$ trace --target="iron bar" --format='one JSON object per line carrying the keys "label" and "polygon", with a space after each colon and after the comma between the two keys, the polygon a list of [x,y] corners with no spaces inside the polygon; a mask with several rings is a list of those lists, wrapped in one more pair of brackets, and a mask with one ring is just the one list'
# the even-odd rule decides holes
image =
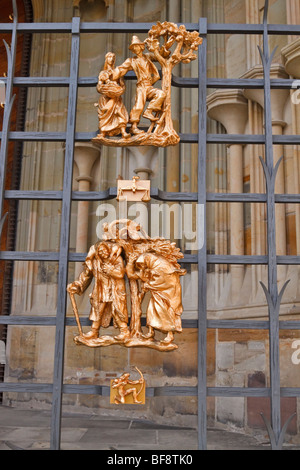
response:
{"label": "iron bar", "polygon": [[7,69],[6,92],[4,111],[3,122],[1,137],[0,160],[0,217],[2,217],[4,198],[5,181],[7,160],[8,153],[9,137],[10,126],[12,109],[15,98],[13,95],[13,80],[15,67],[17,48],[17,33],[18,11],[17,9],[16,0],[12,1],[14,15],[11,32],[11,42],[10,47],[4,40],[7,56]]}
{"label": "iron bar", "polygon": [[198,246],[197,262],[198,260],[198,442],[199,450],[205,450],[207,446],[207,429],[206,376],[206,360],[207,340],[206,336],[207,328],[207,255],[206,232],[206,149],[207,127],[206,104],[207,56],[207,18],[199,18],[199,35],[204,39],[199,51],[198,68],[198,77],[199,81],[198,90],[198,171],[197,177],[198,183],[198,205],[197,228],[198,238],[202,240],[202,246]]}
{"label": "iron bar", "polygon": [[[264,79],[245,79],[207,78],[207,88],[244,89],[263,89],[264,85]],[[13,77],[13,86],[20,87],[68,87],[70,83],[69,77],[36,77],[31,76],[27,77]],[[185,78],[172,75],[172,86],[183,88],[198,88],[198,78]],[[295,80],[291,79],[271,79],[270,84],[272,89],[291,89],[295,87]],[[96,76],[92,76],[88,77],[78,77],[78,87],[95,87],[98,80]],[[129,72],[125,75],[125,79],[134,79],[134,73]],[[4,77],[0,79],[6,84],[8,79]]]}
{"label": "iron bar", "polygon": [[[207,193],[206,198],[206,202],[225,202],[232,203],[236,202],[255,203],[264,203],[268,200],[266,194],[260,193]],[[63,196],[63,191],[23,190],[6,190],[4,193],[4,199],[31,200],[62,200]],[[197,193],[191,192],[169,192],[163,191],[158,188],[151,188],[150,194],[152,199],[160,201],[197,202]],[[87,192],[81,191],[72,191],[72,200],[76,201],[100,201],[114,199],[117,195],[117,187],[111,187],[104,191],[91,191]],[[300,203],[300,194],[275,194],[275,203]]]}
{"label": "iron bar", "polygon": [[[207,387],[207,396],[216,397],[270,397],[272,391],[267,387],[223,387]],[[29,384],[15,383],[6,383],[4,382],[0,384],[0,392],[36,393],[53,393],[53,388],[52,384],[46,383],[33,383]],[[147,397],[173,396],[197,396],[198,391],[197,387],[187,386],[168,386],[164,387],[147,387]],[[106,386],[98,385],[70,384],[64,384],[63,389],[63,393],[68,394],[85,394],[103,396],[110,396],[110,387]],[[300,397],[300,387],[282,387],[280,391],[282,397]]]}
{"label": "iron bar", "polygon": [[[268,263],[268,255],[206,255],[207,264],[223,264],[264,265]],[[0,260],[25,261],[60,261],[60,252],[54,252],[38,251],[34,252],[30,251],[2,251],[0,254]],[[287,255],[285,256],[277,256],[276,259],[277,264],[284,265],[300,265],[300,256],[295,256]],[[87,253],[79,253],[69,252],[68,261],[73,262],[84,262]],[[191,254],[185,254],[183,259],[179,260],[181,264],[198,264],[198,256]]]}
{"label": "iron bar", "polygon": [[72,24],[72,41],[71,46],[70,79],[68,109],[64,173],[61,227],[59,261],[58,286],[57,315],[54,366],[53,386],[51,430],[51,448],[55,450],[60,449],[61,425],[61,415],[63,387],[64,354],[65,332],[65,325],[67,294],[66,290],[68,275],[69,242],[70,230],[72,182],[74,154],[74,144],[76,120],[77,92],[77,87],[79,64],[80,32],[80,18],[74,17]]}
{"label": "iron bar", "polygon": [[264,79],[265,83],[264,90],[265,159],[265,162],[261,159],[265,174],[267,194],[267,223],[268,289],[261,283],[266,295],[268,303],[270,324],[269,335],[270,363],[271,408],[271,424],[275,439],[278,443],[281,431],[281,413],[280,390],[280,373],[279,340],[279,316],[275,307],[278,305],[277,270],[276,247],[276,230],[275,207],[275,182],[277,166],[274,168],[273,152],[271,100],[270,74],[272,61],[275,51],[269,54],[267,19],[269,2],[266,0],[264,9],[263,28],[263,51],[259,48],[263,67]]}
{"label": "iron bar", "polygon": [[[257,320],[253,319],[247,320],[239,320],[236,319],[232,320],[207,320],[207,329],[240,329],[269,330],[269,321]],[[49,326],[56,326],[56,316],[43,316],[42,313],[33,316],[27,315],[12,315],[14,316],[6,315],[0,316],[0,324],[5,325],[26,325]],[[300,320],[281,320],[278,327],[282,330],[300,330]],[[183,328],[198,328],[198,319],[183,319],[182,324]],[[66,326],[76,326],[76,320],[72,317],[66,317]],[[90,326],[90,319],[83,317],[80,319],[83,326]],[[142,321],[142,326],[146,326],[146,320],[143,316]]]}
{"label": "iron bar", "polygon": [[[210,144],[265,144],[265,135],[245,134],[207,134],[207,143]],[[22,132],[12,131],[8,133],[8,139],[14,141],[48,142],[64,142],[67,138],[67,132]],[[300,145],[300,135],[272,135],[272,143],[275,145]],[[96,136],[98,132],[76,132],[74,138],[75,141],[83,141],[88,142]],[[191,143],[198,144],[198,134],[179,133],[181,143]],[[4,138],[3,132],[0,132],[0,139]]]}
{"label": "iron bar", "polygon": [[[82,22],[80,26],[80,33],[147,33],[154,23],[120,23]],[[207,23],[207,34],[247,34],[262,35],[264,32],[264,26],[260,24],[228,23],[221,24],[215,23]],[[33,33],[72,33],[72,22],[54,22],[52,23],[40,22],[35,23],[18,23],[17,28],[17,32],[22,33],[26,32]],[[280,24],[267,24],[267,31],[269,35],[300,35],[300,25]],[[11,32],[13,28],[11,23],[0,23],[0,33],[7,33]],[[197,23],[185,23],[186,29],[192,31],[199,28]]]}

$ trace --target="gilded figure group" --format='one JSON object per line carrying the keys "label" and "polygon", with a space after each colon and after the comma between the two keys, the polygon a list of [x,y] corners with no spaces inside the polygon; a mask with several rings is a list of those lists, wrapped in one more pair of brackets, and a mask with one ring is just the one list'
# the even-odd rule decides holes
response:
{"label": "gilded figure group", "polygon": [[[174,244],[163,238],[150,238],[144,231],[140,225],[130,220],[122,219],[105,225],[103,239],[91,247],[87,255],[82,271],[77,280],[67,286],[68,291],[73,300],[74,311],[78,324],[80,334],[75,337],[75,342],[92,347],[105,346],[117,344],[129,347],[143,346],[164,351],[174,350],[177,346],[173,341],[175,332],[182,332],[181,324],[182,302],[180,277],[187,272],[179,266],[178,260],[184,256]],[[73,296],[83,294],[94,279],[94,286],[90,296],[91,309],[90,313],[91,327],[89,332],[83,334]],[[143,332],[141,323],[142,313],[142,303],[147,293],[151,294],[146,309],[146,320],[147,332]],[[120,331],[115,336],[99,335],[100,329],[109,327],[111,324]],[[127,281],[130,293],[131,315],[129,324],[127,291],[126,287]],[[164,332],[164,338],[158,340],[154,337],[156,331]]]}
{"label": "gilded figure group", "polygon": [[[202,41],[197,31],[190,32],[186,31],[185,26],[168,22],[158,23],[149,30],[147,38],[142,42],[135,34],[131,40],[129,50],[133,53],[133,57],[129,57],[119,66],[115,66],[116,56],[111,52],[106,53],[104,66],[98,77],[97,91],[101,94],[98,102],[99,134],[92,140],[106,145],[117,146],[148,145],[161,146],[176,145],[180,140],[178,134],[174,129],[171,114],[171,88],[172,70],[175,65],[181,62],[186,63],[196,59],[195,52]],[[134,105],[128,115],[123,100],[125,89],[124,77],[129,71],[133,71],[137,79]],[[142,130],[139,126],[142,117],[150,121],[147,131]],[[161,67],[161,75],[154,63],[158,62]],[[161,78],[161,89],[155,86]],[[144,52],[147,47],[148,52]]]}

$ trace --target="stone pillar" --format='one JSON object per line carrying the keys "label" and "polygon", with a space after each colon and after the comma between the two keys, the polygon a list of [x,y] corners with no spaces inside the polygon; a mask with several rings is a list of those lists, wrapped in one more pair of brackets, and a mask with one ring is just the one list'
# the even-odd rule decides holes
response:
{"label": "stone pillar", "polygon": [[[246,124],[248,117],[248,109],[247,102],[240,90],[219,90],[209,95],[207,100],[209,117],[221,123],[225,128],[228,134],[244,134]],[[244,226],[243,203],[230,203],[230,255],[244,255]],[[233,144],[229,146],[229,191],[232,193],[243,193],[243,145],[239,144]],[[232,282],[231,287],[232,302],[236,302],[240,294],[243,280],[244,268],[242,265],[236,265],[231,267]]]}
{"label": "stone pillar", "polygon": [[[286,0],[287,23],[287,24],[291,25],[295,25],[299,24],[300,20],[300,1],[298,0]],[[289,34],[288,39],[289,43],[292,40],[297,38],[297,36],[290,36]]]}
{"label": "stone pillar", "polygon": [[[77,143],[79,144],[75,144],[74,159],[79,173],[76,179],[78,183],[78,191],[89,191],[92,180],[91,171],[96,160],[100,155],[100,150],[91,144]],[[88,229],[89,207],[89,201],[78,201],[77,220],[76,243],[76,252],[81,253],[85,253],[88,248],[87,244],[88,240]],[[81,266],[76,266],[75,275],[77,276],[81,270]]]}
{"label": "stone pillar", "polygon": [[[285,104],[289,94],[289,90],[283,90],[271,89],[271,95],[272,131],[273,135],[282,135],[286,124],[283,119],[283,113]],[[278,204],[276,207],[276,247],[277,255],[286,255],[286,230],[285,209],[285,205]],[[245,97],[257,103],[264,109],[264,89],[248,89],[244,91]],[[285,192],[284,162],[283,164],[283,160],[280,164],[276,178],[275,192],[281,194]],[[281,65],[275,64],[271,68],[271,78],[289,78]],[[263,70],[261,66],[255,66],[244,75],[243,78],[263,78]],[[273,149],[274,167],[283,154],[283,145],[274,145]]]}

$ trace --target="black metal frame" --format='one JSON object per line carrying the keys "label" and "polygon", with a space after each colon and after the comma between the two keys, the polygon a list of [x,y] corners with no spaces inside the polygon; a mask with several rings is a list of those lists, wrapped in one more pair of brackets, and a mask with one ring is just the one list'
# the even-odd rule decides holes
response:
{"label": "black metal frame", "polygon": [[[199,202],[206,209],[207,202],[238,202],[267,203],[268,252],[266,256],[207,255],[206,236],[203,246],[196,255],[186,255],[182,264],[198,264],[198,320],[183,320],[183,327],[198,328],[198,387],[156,387],[147,389],[147,397],[184,395],[198,397],[198,438],[199,449],[206,449],[206,401],[208,396],[249,397],[271,397],[271,424],[264,418],[269,433],[272,449],[281,449],[285,432],[292,415],[282,428],[280,418],[280,397],[300,397],[300,388],[280,387],[279,342],[279,329],[300,329],[300,321],[279,321],[280,303],[286,284],[278,294],[277,285],[277,265],[300,265],[300,256],[277,256],[275,241],[275,203],[300,203],[300,194],[274,194],[274,186],[278,165],[273,169],[273,145],[279,144],[290,145],[300,144],[300,135],[272,136],[270,88],[287,89],[292,88],[293,80],[270,80],[270,70],[273,54],[269,55],[268,44],[268,35],[300,35],[300,26],[267,24],[268,0],[266,0],[263,24],[207,24],[206,18],[201,18],[198,23],[184,24],[188,30],[198,30],[204,41],[199,50],[199,78],[185,79],[173,76],[173,86],[199,88],[199,121],[198,134],[180,134],[181,143],[198,143],[198,193],[169,193],[152,188],[150,197],[163,201]],[[1,137],[0,164],[0,209],[3,213],[3,199],[62,200],[60,246],[59,252],[31,252],[1,251],[0,260],[55,261],[59,262],[57,317],[31,316],[0,316],[0,324],[13,325],[52,325],[56,327],[55,358],[53,383],[0,383],[0,392],[27,392],[52,393],[51,449],[60,449],[62,397],[64,393],[109,395],[109,388],[104,386],[63,384],[64,348],[65,326],[75,325],[75,320],[66,316],[66,291],[68,263],[72,261],[84,261],[85,253],[69,253],[70,212],[72,200],[102,201],[116,197],[116,187],[100,192],[72,192],[72,177],[75,140],[90,141],[97,133],[75,133],[77,87],[97,85],[97,77],[80,78],[78,74],[79,60],[80,34],[95,32],[145,33],[153,26],[147,23],[86,23],[75,17],[71,23],[18,23],[17,1],[13,0],[13,23],[0,23],[0,33],[11,33],[11,46],[7,46],[8,70],[6,81],[6,101]],[[206,387],[206,334],[208,329],[261,329],[269,331],[270,343],[270,386],[264,388]],[[208,264],[259,264],[268,266],[268,287],[262,284],[269,308],[269,321],[245,320],[208,320],[206,313],[206,284]],[[266,180],[266,194],[206,193],[206,147],[208,143],[223,143],[265,144],[265,161],[261,159]],[[64,191],[5,191],[5,173],[9,140],[16,141],[65,141]],[[265,135],[241,135],[207,134],[206,121],[206,88],[263,88],[265,96]],[[66,132],[10,132],[10,117],[14,99],[13,86],[69,86],[69,100]],[[207,34],[263,34],[264,51],[260,51],[264,72],[264,79],[208,79],[206,71]],[[72,38],[70,70],[70,77],[14,77],[17,33],[33,32],[70,33]]]}

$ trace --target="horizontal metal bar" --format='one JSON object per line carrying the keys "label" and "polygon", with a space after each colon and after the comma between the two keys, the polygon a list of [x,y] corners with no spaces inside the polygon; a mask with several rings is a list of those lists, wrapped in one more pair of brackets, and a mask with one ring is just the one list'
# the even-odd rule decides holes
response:
{"label": "horizontal metal bar", "polygon": [[[132,23],[88,22],[80,22],[80,33],[147,33],[155,23]],[[34,33],[72,33],[72,23],[61,22],[53,23],[41,23],[37,22],[35,23],[18,23],[17,27],[17,31],[21,33],[27,32]],[[0,33],[6,33],[12,31],[12,23],[0,23]],[[198,23],[184,23],[187,30],[191,31],[198,28]],[[179,26],[182,23],[178,23]]]}
{"label": "horizontal metal bar", "polygon": [[257,255],[258,256],[252,255],[207,255],[207,263],[210,264],[235,264],[233,265],[239,264],[243,265],[248,264],[263,265],[267,264],[268,258],[267,256]]}
{"label": "horizontal metal bar", "polygon": [[[62,191],[41,191],[11,190],[7,190],[4,194],[5,199],[30,200],[62,200]],[[87,192],[81,191],[72,191],[72,200],[79,201],[77,200],[86,201],[98,201],[111,199],[117,196],[117,187],[113,187],[106,190],[98,192],[98,191]]]}
{"label": "horizontal metal bar", "polygon": [[288,145],[299,145],[300,143],[300,135],[280,135],[282,136],[276,135],[278,136],[274,135],[273,136],[272,138],[273,144]]}
{"label": "horizontal metal bar", "polygon": [[[26,383],[27,384],[19,383],[10,383],[2,382],[0,385],[0,392],[9,392],[32,393],[51,393],[53,389],[52,384]],[[172,396],[195,396],[197,393],[197,387],[181,386],[175,386],[171,387],[146,387],[146,395],[149,397]],[[106,386],[98,385],[74,384],[63,384],[63,394],[84,394],[106,396],[110,396],[110,387]]]}
{"label": "horizontal metal bar", "polygon": [[[271,397],[271,392],[270,388],[264,387],[251,388],[235,387],[207,387],[207,396],[212,396],[216,397],[220,396],[235,397]],[[300,388],[296,387],[281,387],[280,390],[280,397],[300,397]]]}
{"label": "horizontal metal bar", "polygon": [[[207,143],[232,144],[265,144],[265,135],[235,134],[207,134]],[[300,135],[272,135],[272,141],[274,145],[300,145]],[[195,139],[196,135],[192,134],[188,136],[190,140]]]}
{"label": "horizontal metal bar", "polygon": [[[211,329],[255,329],[262,330],[260,329],[269,330],[269,321],[253,320],[255,319],[244,320],[235,319],[231,320],[207,320],[207,327]],[[278,323],[281,330],[289,330],[300,329],[300,321],[287,320],[283,320]]]}
{"label": "horizontal metal bar", "polygon": [[56,317],[54,316],[46,316],[40,315],[42,316],[36,315],[32,316],[26,315],[0,315],[0,324],[5,325],[25,325],[48,326],[55,326],[56,324]]}
{"label": "horizontal metal bar", "polygon": [[[56,33],[54,32],[61,33],[71,33],[72,29],[72,23],[61,22],[59,23],[42,23],[36,22],[38,23],[17,23],[17,32],[22,33],[26,32],[35,33],[47,33],[51,32]],[[12,30],[13,24],[11,23],[0,23],[0,33],[7,33]]]}
{"label": "horizontal metal bar", "polygon": [[[207,202],[225,202],[232,203],[236,202],[251,203],[266,203],[266,194],[260,193],[207,193]],[[48,191],[38,190],[34,191],[28,190],[6,190],[4,194],[5,199],[24,200],[62,200],[62,191]],[[163,191],[158,188],[151,188],[150,194],[152,199],[161,201],[170,202],[176,201],[179,202],[197,202],[198,198],[197,193],[191,192],[169,192]],[[72,200],[77,201],[97,201],[113,199],[117,196],[117,187],[111,187],[104,191],[91,191],[87,192],[81,191],[72,191]],[[275,203],[300,203],[300,194],[275,194]]]}
{"label": "horizontal metal bar", "polygon": [[[25,325],[48,326],[56,326],[56,316],[44,316],[41,314],[39,315],[0,315],[0,324],[5,325]],[[187,319],[189,320],[182,319],[182,324],[183,328],[198,328],[198,320]],[[66,326],[78,326],[74,317],[66,317]],[[86,317],[80,317],[80,321],[83,326],[91,326],[91,321]],[[146,326],[146,318],[142,317],[142,326]]]}
{"label": "horizontal metal bar", "polygon": [[58,261],[59,259],[59,253],[57,252],[42,252],[10,251],[1,251],[0,254],[0,259],[2,260],[21,261]]}
{"label": "horizontal metal bar", "polygon": [[[62,142],[66,140],[66,132],[14,132],[14,131],[9,133],[9,139],[13,141],[33,141],[37,142],[39,141],[43,141]],[[0,132],[0,138],[2,138],[2,132]]]}
{"label": "horizontal metal bar", "polygon": [[115,187],[111,187],[104,191],[95,192],[95,191],[91,192],[75,191],[72,192],[72,200],[77,201],[81,200],[90,201],[98,201],[112,199],[116,197],[117,195],[117,188]]}
{"label": "horizontal metal bar", "polygon": [[[264,79],[241,79],[209,78],[207,81],[207,88],[230,89],[264,89]],[[14,77],[13,81],[13,85],[17,87],[68,87],[70,83],[69,77],[30,77]],[[179,77],[174,75],[172,77],[172,84],[174,87],[187,88],[198,88],[199,84],[199,80],[196,78]],[[292,89],[295,84],[295,80],[289,79],[271,79],[271,88],[276,89]],[[98,81],[98,76],[90,76],[88,77],[78,77],[78,87],[95,87]],[[124,78],[130,80],[137,78],[133,72],[128,72]],[[7,78],[3,77],[1,80],[6,84]]]}
{"label": "horizontal metal bar", "polygon": [[[229,79],[207,78],[207,88],[238,89],[264,89],[264,79]],[[270,84],[272,89],[291,89],[295,84],[295,80],[287,79],[271,79]],[[194,81],[193,85],[196,89],[196,79],[189,79]]]}
{"label": "horizontal metal bar", "polygon": [[[207,143],[210,144],[214,143],[219,144],[265,144],[265,135],[233,134],[207,134]],[[13,141],[47,141],[62,142],[66,140],[66,132],[19,132],[13,131],[9,133],[9,139]],[[300,135],[273,135],[273,144],[282,145],[296,145],[300,144]],[[75,134],[75,141],[89,141],[98,135],[96,131],[94,132],[79,132]],[[186,134],[179,133],[181,143],[198,143],[198,134]],[[0,140],[2,137],[2,132],[0,132]]]}
{"label": "horizontal metal bar", "polygon": [[[45,316],[41,314],[39,315],[0,315],[0,324],[5,325],[26,325],[47,326],[56,326],[56,315],[50,316]],[[67,317],[66,322],[67,326],[76,326],[77,324],[75,318],[71,317]],[[89,326],[91,323],[89,319],[81,316],[80,321],[83,326]]]}
{"label": "horizontal metal bar", "polygon": [[[80,22],[80,33],[147,33],[154,23],[112,23],[90,22]],[[263,34],[264,28],[263,24],[226,23],[225,23],[207,23],[207,34]],[[53,23],[40,23],[17,23],[17,32],[46,33],[71,33],[72,29],[72,23],[61,22]],[[267,26],[268,34],[275,35],[286,35],[290,34],[295,35],[300,35],[300,25],[270,24]],[[0,23],[0,33],[8,33],[12,31],[13,27],[13,23]],[[199,26],[198,23],[183,23],[188,31],[197,30]]]}
{"label": "horizontal metal bar", "polygon": [[285,388],[281,388],[280,393],[281,397],[299,397],[300,395],[300,388],[298,387],[283,387]]}
{"label": "horizontal metal bar", "polygon": [[87,254],[88,253],[69,253],[69,261],[74,262],[84,262],[86,258]]}
{"label": "horizontal metal bar", "polygon": [[[260,193],[207,193],[207,202],[230,202],[235,203],[233,202],[256,203],[263,203],[267,201],[267,197],[266,194]],[[300,203],[300,194],[275,194],[275,203]]]}
{"label": "horizontal metal bar", "polygon": [[[230,78],[208,78],[206,84],[208,89],[212,88],[223,89],[264,89],[264,79],[242,79],[238,78],[234,79]],[[199,80],[196,78],[187,78],[172,76],[172,84],[174,87],[191,88],[198,88],[199,84]],[[287,79],[271,79],[271,89],[292,89],[295,85],[295,80]]]}
{"label": "horizontal metal bar", "polygon": [[[70,85],[70,81],[69,77],[36,77],[31,76],[27,77],[13,77],[13,85],[17,87],[67,87]],[[3,81],[5,84],[5,79]],[[97,78],[96,81],[97,84]],[[78,83],[79,85],[79,80]]]}
{"label": "horizontal metal bar", "polygon": [[263,329],[267,330],[269,327],[269,321],[251,320],[241,320],[235,319],[233,320],[208,320],[207,323],[207,327],[211,329]]}
{"label": "horizontal metal bar", "polygon": [[[267,264],[268,260],[268,256],[256,255],[208,255],[207,260],[208,264],[250,264],[248,265],[254,264],[263,265]],[[276,259],[278,265],[300,265],[300,256],[277,256]]]}
{"label": "horizontal metal bar", "polygon": [[[155,397],[166,396],[196,396],[197,394],[197,387],[187,386],[171,386],[167,387],[153,387],[152,390],[149,386],[147,395],[148,397],[151,393],[151,396]],[[146,387],[146,391],[147,393],[147,389]]]}
{"label": "horizontal metal bar", "polygon": [[207,143],[210,144],[214,143],[221,144],[264,144],[265,142],[265,136],[263,135],[233,134],[208,134],[207,137]]}
{"label": "horizontal metal bar", "polygon": [[[23,251],[0,251],[0,260],[21,261],[51,261],[55,262],[59,260],[59,252],[33,252],[27,251],[29,252]],[[82,262],[85,260],[87,253],[74,253],[70,252],[68,259],[71,262]]]}
{"label": "horizontal metal bar", "polygon": [[187,254],[185,254],[183,259],[177,261],[181,264],[196,264],[198,263],[198,259],[197,255]]}
{"label": "horizontal metal bar", "polygon": [[63,393],[66,394],[86,394],[93,395],[106,396],[110,396],[110,387],[108,386],[96,385],[88,385],[84,384],[80,385],[76,384],[66,384],[64,385],[63,386]]}
{"label": "horizontal metal bar", "polygon": [[270,388],[260,387],[255,388],[233,387],[223,387],[207,387],[207,396],[211,396],[216,397],[220,396],[235,397],[270,397]]}
{"label": "horizontal metal bar", "polygon": [[[11,190],[6,190],[4,194],[5,199],[30,200],[62,200],[62,191],[41,191]],[[264,194],[243,193],[239,194],[223,193],[207,193],[207,202],[266,202],[266,195]],[[158,188],[151,188],[150,194],[152,199],[168,202],[176,201],[179,202],[197,202],[198,198],[198,193],[170,192],[163,191]],[[74,200],[97,201],[111,199],[117,196],[117,187],[112,187],[100,192],[92,191],[88,192],[74,191],[72,193],[72,199]],[[284,199],[282,202],[295,202],[296,198],[300,199],[300,195],[283,195]]]}
{"label": "horizontal metal bar", "polygon": [[275,194],[275,202],[278,203],[299,203],[300,201],[300,194]]}
{"label": "horizontal metal bar", "polygon": [[[207,255],[207,264],[220,264],[263,265],[267,264],[267,256],[257,255]],[[58,261],[59,257],[59,252],[43,252],[9,251],[2,251],[0,254],[0,260],[23,261]],[[300,256],[277,256],[277,264],[284,265],[300,265]],[[178,261],[182,264],[197,264],[198,256],[191,254],[185,254],[183,259]],[[70,262],[80,262],[85,260],[86,253],[74,253],[70,252],[68,258]]]}
{"label": "horizontal metal bar", "polygon": [[[215,34],[253,34],[263,34],[264,30],[264,24],[232,24],[226,23],[222,24],[210,23],[207,26],[208,33]],[[273,35],[285,35],[287,34],[300,35],[300,25],[271,24],[267,24],[267,30],[268,34]]]}
{"label": "horizontal metal bar", "polygon": [[[41,315],[0,315],[0,325],[9,325],[20,326],[24,325],[47,326],[56,326],[56,319],[55,315],[51,316],[45,316]],[[269,329],[269,322],[252,319],[247,320],[232,319],[234,320],[207,320],[207,327],[210,329],[244,329],[267,330]],[[279,326],[281,330],[300,330],[300,321],[287,321],[280,321]],[[182,324],[182,328],[198,329],[198,319],[185,319],[183,313]],[[71,317],[66,317],[66,325],[72,327],[77,325],[75,318]],[[81,326],[90,326],[91,323],[88,317],[80,317]],[[142,326],[146,326],[146,318],[142,317]]]}
{"label": "horizontal metal bar", "polygon": [[157,200],[165,201],[190,202],[195,202],[199,199],[197,193],[173,192],[168,192],[161,190],[158,188],[151,188],[150,193],[151,198]]}
{"label": "horizontal metal bar", "polygon": [[207,193],[207,202],[245,202],[262,203],[266,202],[267,199],[266,194],[256,193]]}
{"label": "horizontal metal bar", "polygon": [[[263,321],[251,319],[245,320],[233,319],[235,320],[208,320],[207,324],[208,328],[213,329],[248,329],[269,330],[269,321]],[[279,324],[280,329],[285,330],[289,330],[300,329],[300,321],[292,321],[286,320],[288,321],[280,321]]]}
{"label": "horizontal metal bar", "polygon": [[4,197],[5,199],[22,200],[62,200],[62,191],[41,191],[35,190],[37,191],[19,190],[6,190],[4,193]]}
{"label": "horizontal metal bar", "polygon": [[276,259],[277,264],[280,265],[299,265],[300,263],[300,256],[277,256]]}
{"label": "horizontal metal bar", "polygon": [[300,321],[296,321],[290,320],[291,321],[287,320],[289,321],[279,321],[279,328],[283,330],[295,330],[300,329]]}
{"label": "horizontal metal bar", "polygon": [[[19,132],[13,131],[9,133],[9,139],[13,141],[25,141],[38,142],[40,141],[62,142],[66,141],[67,136],[67,132]],[[98,135],[96,130],[95,132],[82,132],[75,133],[75,141],[89,141]],[[0,140],[2,137],[2,132],[0,132]]]}
{"label": "horizontal metal bar", "polygon": [[[207,396],[211,396],[216,397],[220,396],[235,397],[270,397],[270,388],[260,387],[255,388],[231,387],[207,387]],[[52,393],[53,389],[53,385],[48,383],[19,383],[0,382],[0,392],[36,393]],[[165,387],[146,387],[146,397],[177,396],[197,396],[197,387],[189,386],[167,386]],[[80,384],[63,384],[63,394],[84,394],[106,396],[110,395],[110,386]],[[280,390],[281,397],[300,397],[300,388],[296,387],[282,387]]]}
{"label": "horizontal metal bar", "polygon": [[53,389],[53,385],[52,384],[34,383],[20,383],[1,382],[0,385],[0,392],[9,392],[32,393],[52,393]]}

